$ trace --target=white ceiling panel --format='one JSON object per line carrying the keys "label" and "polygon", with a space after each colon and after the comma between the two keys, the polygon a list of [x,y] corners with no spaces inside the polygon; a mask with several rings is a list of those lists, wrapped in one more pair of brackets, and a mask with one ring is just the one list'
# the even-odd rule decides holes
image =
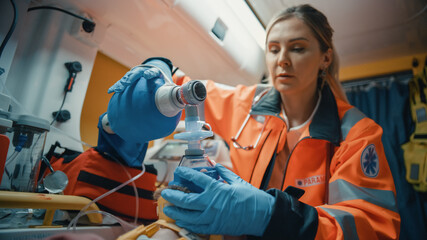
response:
{"label": "white ceiling panel", "polygon": [[334,31],[334,40],[335,46],[340,57],[342,66],[349,66],[396,57],[420,53],[427,52],[427,1],[422,0],[320,0],[303,1],[301,0],[247,0],[264,24],[266,25],[271,17],[278,12],[287,7],[306,3],[310,4],[324,13],[327,17]]}

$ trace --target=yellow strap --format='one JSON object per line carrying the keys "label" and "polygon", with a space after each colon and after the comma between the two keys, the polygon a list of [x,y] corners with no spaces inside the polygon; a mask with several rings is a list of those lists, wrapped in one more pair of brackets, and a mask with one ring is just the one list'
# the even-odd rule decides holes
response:
{"label": "yellow strap", "polygon": [[[411,113],[413,120],[415,123],[415,130],[413,136],[411,136],[412,141],[414,139],[414,135],[427,135],[427,103],[422,101],[421,94],[424,94],[424,96],[427,100],[427,78],[426,74],[427,70],[427,66],[423,71],[416,75],[410,80],[409,85],[409,97],[411,109]],[[415,140],[418,142],[421,140]]]}
{"label": "yellow strap", "polygon": [[156,222],[159,225],[172,230],[176,232],[179,232],[183,229],[181,228],[176,225],[172,223],[169,223],[164,220],[161,219]]}
{"label": "yellow strap", "polygon": [[150,237],[151,236],[156,232],[159,230],[159,226],[153,223],[147,226],[141,225],[134,229],[121,235],[116,239],[119,240],[135,240],[141,235],[146,235]]}

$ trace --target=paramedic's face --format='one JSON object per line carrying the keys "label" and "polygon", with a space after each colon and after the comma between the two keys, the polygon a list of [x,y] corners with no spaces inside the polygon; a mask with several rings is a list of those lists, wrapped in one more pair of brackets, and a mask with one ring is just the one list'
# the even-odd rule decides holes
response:
{"label": "paramedic's face", "polygon": [[317,78],[319,70],[324,68],[329,59],[327,53],[322,53],[320,49],[319,43],[307,25],[301,20],[295,17],[277,22],[271,29],[267,37],[266,54],[266,61],[274,87],[283,95],[302,94],[314,94],[317,87]]}

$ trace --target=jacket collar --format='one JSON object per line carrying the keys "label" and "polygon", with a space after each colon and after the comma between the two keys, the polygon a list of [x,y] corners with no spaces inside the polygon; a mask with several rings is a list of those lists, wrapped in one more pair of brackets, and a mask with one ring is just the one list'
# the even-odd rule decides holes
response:
{"label": "jacket collar", "polygon": [[279,92],[273,87],[270,88],[270,89],[258,102],[253,105],[251,111],[251,115],[268,115],[279,116],[279,115],[281,111],[281,97]]}
{"label": "jacket collar", "polygon": [[[322,97],[318,108],[309,127],[310,136],[315,139],[323,139],[329,141],[335,145],[338,146],[340,142],[341,130],[340,122],[336,100],[332,92],[326,83],[322,90]],[[281,100],[280,93],[272,86],[271,89],[256,103],[253,106],[250,113],[252,115],[269,115],[278,117],[283,120],[280,116],[281,108]]]}

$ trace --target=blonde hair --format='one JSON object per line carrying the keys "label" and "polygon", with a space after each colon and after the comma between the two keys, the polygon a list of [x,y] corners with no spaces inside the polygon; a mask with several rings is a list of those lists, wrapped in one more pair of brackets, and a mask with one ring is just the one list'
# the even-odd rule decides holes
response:
{"label": "blonde hair", "polygon": [[[291,7],[281,12],[277,15],[271,19],[266,29],[266,36],[268,36],[271,29],[275,24],[281,21],[288,19],[292,17],[296,17],[304,22],[312,31],[314,35],[318,41],[320,45],[320,49],[324,54],[328,49],[332,49],[333,53],[332,57],[332,61],[330,65],[327,70],[325,78],[335,96],[339,99],[348,102],[346,95],[339,80],[338,72],[339,70],[339,61],[338,56],[332,42],[333,29],[331,27],[325,15],[319,11],[308,4],[305,4]],[[319,68],[319,75],[321,71]]]}

